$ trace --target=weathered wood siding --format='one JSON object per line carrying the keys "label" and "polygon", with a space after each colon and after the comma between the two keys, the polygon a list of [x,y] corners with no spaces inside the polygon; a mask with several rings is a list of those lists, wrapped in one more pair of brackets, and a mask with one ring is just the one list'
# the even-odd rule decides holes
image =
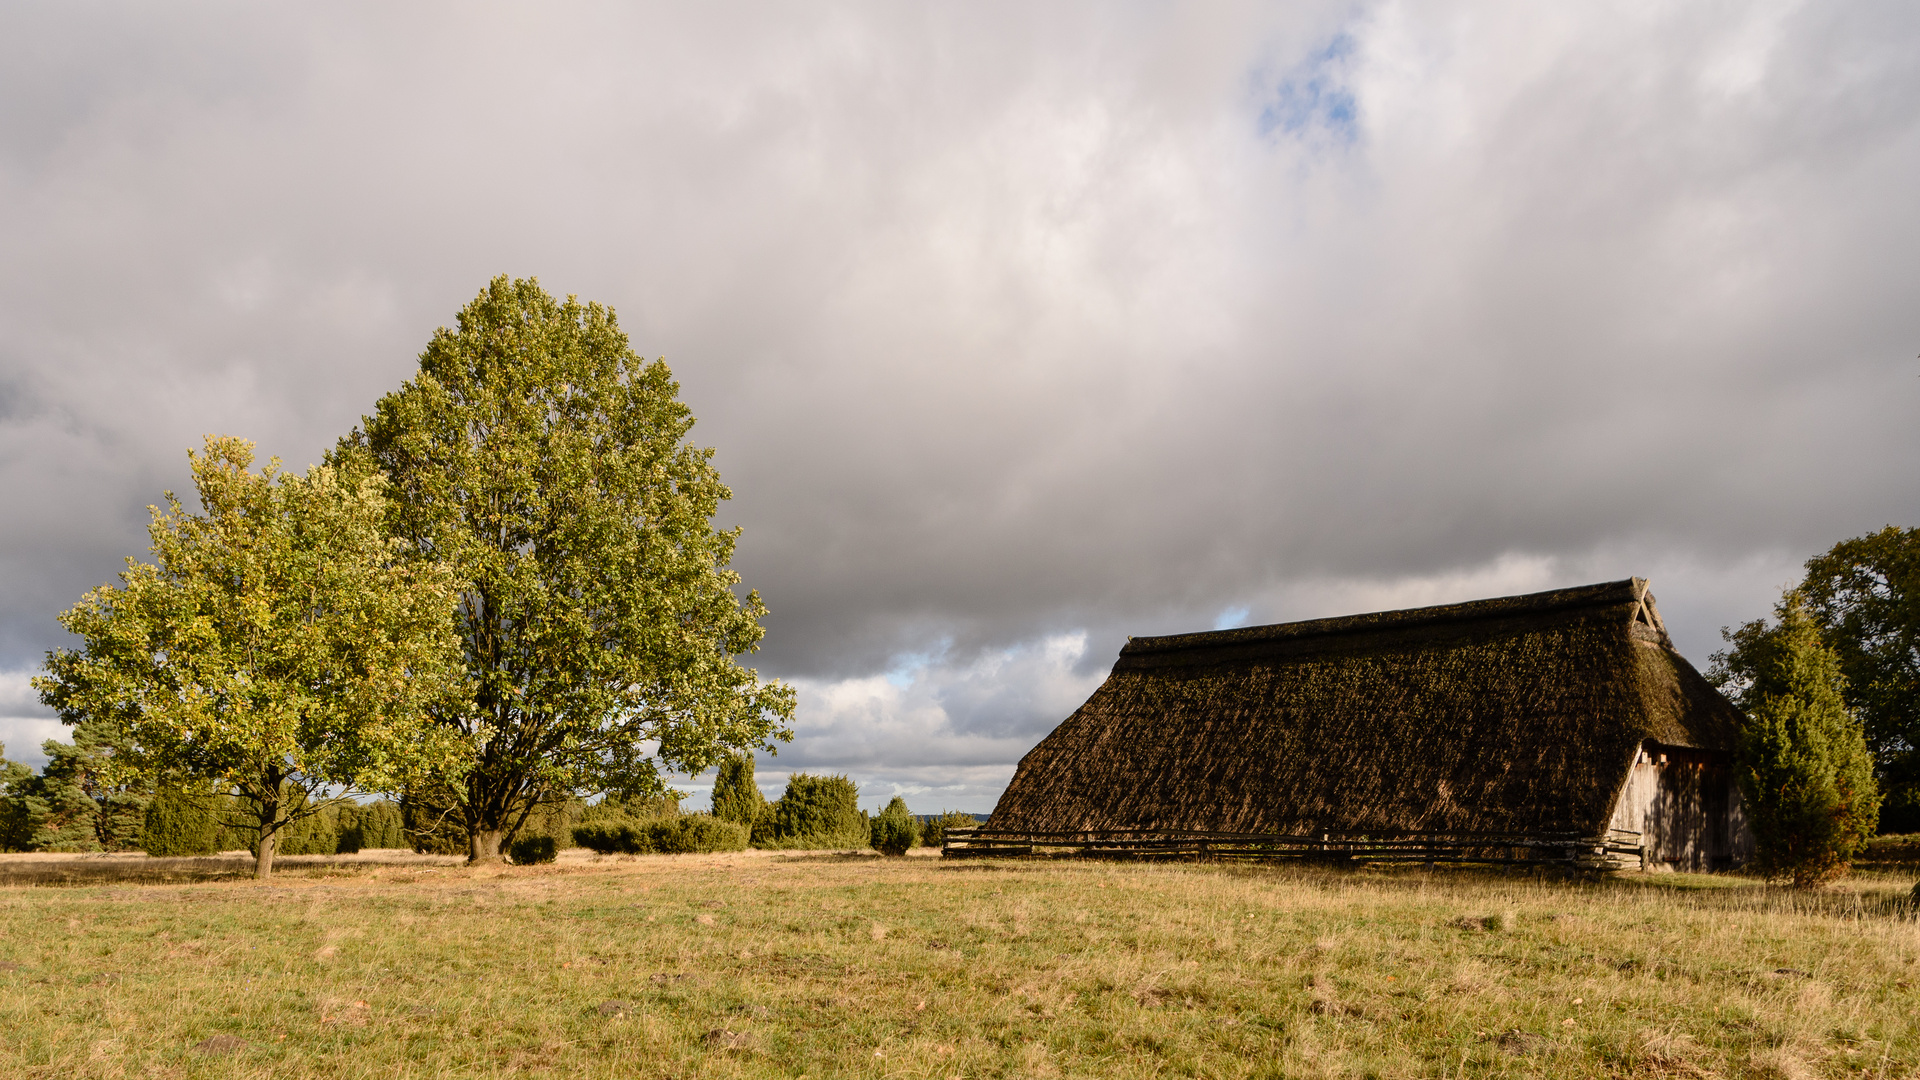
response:
{"label": "weathered wood siding", "polygon": [[1701,872],[1738,866],[1751,856],[1753,840],[1727,753],[1669,746],[1649,741],[1639,751],[1615,808],[1610,827],[1643,833],[1649,863],[1664,863],[1677,870]]}

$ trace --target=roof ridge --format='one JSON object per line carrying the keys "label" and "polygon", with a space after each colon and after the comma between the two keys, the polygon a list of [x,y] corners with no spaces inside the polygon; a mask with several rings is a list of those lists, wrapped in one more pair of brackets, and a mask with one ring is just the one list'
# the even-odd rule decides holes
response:
{"label": "roof ridge", "polygon": [[1131,637],[1121,650],[1121,656],[1345,634],[1357,634],[1543,613],[1563,609],[1639,603],[1648,593],[1648,579],[1634,578],[1512,596],[1409,609],[1401,609],[1267,625],[1169,635]]}

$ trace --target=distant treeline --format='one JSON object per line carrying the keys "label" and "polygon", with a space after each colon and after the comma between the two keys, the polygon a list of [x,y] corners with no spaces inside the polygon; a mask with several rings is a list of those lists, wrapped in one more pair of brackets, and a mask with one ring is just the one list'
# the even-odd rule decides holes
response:
{"label": "distant treeline", "polygon": [[[913,816],[899,797],[876,816],[857,808],[857,785],[845,776],[792,775],[781,798],[768,802],[754,783],[752,758],[741,753],[722,766],[711,813],[684,813],[678,795],[639,797],[609,796],[593,804],[574,796],[537,803],[515,831],[508,852],[515,863],[548,861],[565,849],[580,846],[607,854],[682,853],[760,849],[874,849],[897,854],[915,845],[940,846],[947,828],[977,825],[978,816],[957,811]],[[249,799],[233,793],[171,789],[146,793],[90,787],[87,747],[49,742],[50,765],[39,774],[0,759],[0,850],[66,852],[143,851],[156,856],[182,857],[240,850],[258,851],[258,812]],[[464,826],[445,811],[391,800],[361,803],[342,800],[301,815],[280,830],[276,847],[285,855],[346,854],[368,849],[406,849],[429,854],[462,855],[469,849]]]}

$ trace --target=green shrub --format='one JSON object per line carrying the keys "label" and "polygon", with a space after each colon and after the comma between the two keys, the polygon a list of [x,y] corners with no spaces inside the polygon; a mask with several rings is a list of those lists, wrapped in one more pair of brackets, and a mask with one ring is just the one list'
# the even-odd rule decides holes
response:
{"label": "green shrub", "polygon": [[750,842],[754,847],[767,848],[777,847],[775,833],[777,801],[762,805],[750,827]]}
{"label": "green shrub", "polygon": [[857,788],[846,776],[815,776],[795,773],[789,780],[784,795],[773,805],[770,824],[754,831],[764,837],[759,846],[786,849],[827,849],[866,848],[871,840],[869,819],[857,806]]}
{"label": "green shrub", "polygon": [[918,842],[918,827],[903,799],[896,795],[881,813],[872,819],[870,831],[870,844],[876,850],[887,856],[903,856]]}
{"label": "green shrub", "polygon": [[663,795],[637,796],[608,795],[597,803],[584,807],[577,819],[578,824],[613,818],[623,818],[638,821],[647,821],[681,816],[680,795],[673,791]]}
{"label": "green shrub", "polygon": [[465,824],[459,813],[456,802],[450,794],[428,788],[406,791],[399,801],[406,846],[420,854],[454,855],[468,855],[469,847]]}
{"label": "green shrub", "polygon": [[142,834],[142,846],[151,856],[168,857],[209,855],[219,851],[223,832],[216,800],[221,797],[211,792],[191,792],[174,789],[161,789],[148,804]]}
{"label": "green shrub", "polygon": [[722,821],[707,814],[695,814],[649,820],[606,814],[575,827],[572,832],[576,843],[602,854],[700,853],[745,850],[750,836],[747,827],[738,823]]}
{"label": "green shrub", "polygon": [[554,836],[543,834],[522,834],[509,845],[508,854],[514,865],[527,865],[554,862],[557,856],[558,846]]}
{"label": "green shrub", "polygon": [[601,854],[650,854],[655,852],[655,827],[660,823],[658,819],[640,820],[621,814],[614,810],[607,810],[594,815],[571,831],[575,843]]}
{"label": "green shrub", "polygon": [[929,817],[921,821],[921,844],[928,847],[940,847],[944,844],[947,830],[953,828],[972,828],[979,824],[972,814],[955,811],[946,811],[938,815]]}
{"label": "green shrub", "polygon": [[215,804],[221,827],[220,851],[252,850],[256,842],[257,832],[257,814],[254,804],[234,793],[228,793],[219,797]]}
{"label": "green shrub", "polygon": [[712,794],[712,814],[717,818],[751,827],[765,814],[768,803],[754,781],[754,757],[749,753],[737,753],[729,756],[719,767]]}
{"label": "green shrub", "polygon": [[741,851],[747,848],[749,840],[749,827],[737,822],[725,821],[708,814],[690,814],[671,819],[663,819],[652,824],[655,851],[666,854]]}
{"label": "green shrub", "polygon": [[610,794],[597,803],[584,807],[569,834],[575,843],[602,854],[646,854],[657,852],[657,824],[680,820],[680,794],[670,791],[664,794],[641,796]]}
{"label": "green shrub", "polygon": [[[289,796],[294,802],[292,813],[304,815],[277,830],[275,847],[276,857],[282,856],[338,853],[340,843],[339,826],[340,805],[328,805],[310,813],[306,812],[307,800],[304,794],[296,791]],[[247,819],[257,820],[256,802],[242,798],[236,800]],[[248,836],[249,850],[258,854],[257,825]]]}
{"label": "green shrub", "polygon": [[374,802],[340,808],[339,852],[350,853],[368,849],[396,849],[410,847],[405,835],[403,820],[398,804],[384,799]]}
{"label": "green shrub", "polygon": [[572,829],[582,818],[588,808],[585,801],[570,795],[565,798],[542,802],[531,811],[519,831],[519,836],[544,836],[553,839],[557,851],[573,847]]}
{"label": "green shrub", "polygon": [[339,806],[324,806],[282,828],[279,834],[277,855],[336,854],[339,849]]}

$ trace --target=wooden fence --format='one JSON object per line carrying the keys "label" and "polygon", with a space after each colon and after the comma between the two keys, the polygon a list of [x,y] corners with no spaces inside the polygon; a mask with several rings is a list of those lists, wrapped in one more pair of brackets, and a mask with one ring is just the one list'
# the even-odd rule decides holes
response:
{"label": "wooden fence", "polygon": [[1340,863],[1452,863],[1554,865],[1585,869],[1615,870],[1645,865],[1642,834],[1613,829],[1599,836],[1571,833],[1421,832],[1320,833],[1300,835],[1162,830],[1055,832],[1016,832],[983,827],[947,829],[942,849],[942,857],[1080,857],[1141,859],[1196,858],[1245,859],[1293,858]]}

